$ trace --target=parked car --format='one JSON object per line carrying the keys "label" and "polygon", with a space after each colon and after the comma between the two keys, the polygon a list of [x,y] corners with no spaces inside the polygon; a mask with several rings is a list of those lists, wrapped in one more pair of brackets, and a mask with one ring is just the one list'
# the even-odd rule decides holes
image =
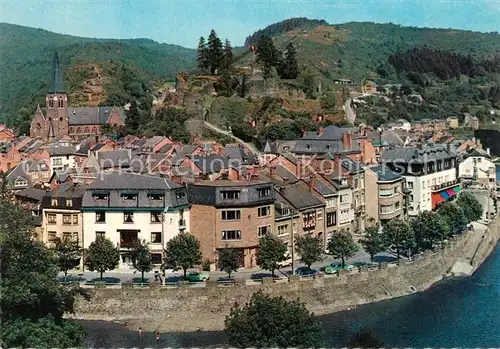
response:
{"label": "parked car", "polygon": [[287,254],[285,257],[286,259],[280,262],[278,262],[278,266],[281,268],[286,267],[292,265],[292,260],[291,255]]}
{"label": "parked car", "polygon": [[209,274],[208,272],[200,271],[192,271],[187,274],[187,280],[191,282],[204,282],[208,280],[209,280]]}
{"label": "parked car", "polygon": [[295,274],[302,277],[307,277],[314,276],[317,272],[316,270],[305,266],[304,267],[300,267],[296,269]]}
{"label": "parked car", "polygon": [[347,264],[345,264],[342,268],[342,264],[340,263],[332,263],[332,264],[325,266],[325,271],[324,269],[325,274],[333,274],[339,271],[340,270],[345,270],[350,271],[354,269],[354,266]]}

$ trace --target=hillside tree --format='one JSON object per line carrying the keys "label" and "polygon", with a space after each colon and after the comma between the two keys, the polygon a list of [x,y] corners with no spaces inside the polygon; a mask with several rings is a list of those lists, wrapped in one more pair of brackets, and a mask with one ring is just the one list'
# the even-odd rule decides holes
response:
{"label": "hillside tree", "polygon": [[225,40],[224,47],[224,54],[223,59],[221,64],[220,73],[222,84],[224,88],[226,96],[230,97],[233,93],[232,78],[233,68],[233,64],[234,56],[233,58],[232,48],[229,40]]}
{"label": "hillside tree", "polygon": [[135,100],[131,102],[129,110],[125,110],[126,117],[125,122],[126,129],[128,133],[133,134],[139,134],[140,132],[140,126],[141,126],[143,122],[141,114],[136,101]]}
{"label": "hillside tree", "polygon": [[272,38],[264,35],[260,37],[257,43],[257,62],[263,65],[263,75],[265,79],[269,78],[273,67],[277,69],[280,68],[281,64],[280,57],[281,59],[281,54],[274,45]]}
{"label": "hillside tree", "polygon": [[167,242],[164,260],[164,269],[183,270],[184,280],[187,275],[187,269],[192,268],[202,263],[202,255],[200,247],[200,243],[195,236],[187,232],[179,234]]}
{"label": "hillside tree", "polygon": [[69,238],[56,238],[53,243],[52,251],[53,251],[57,260],[60,270],[64,272],[64,275],[66,278],[68,270],[75,269],[78,265],[79,266],[82,254],[82,250],[78,242],[79,241],[74,241]]}
{"label": "hillside tree", "polygon": [[374,256],[378,253],[382,252],[386,249],[386,245],[383,236],[380,232],[380,227],[377,223],[377,225],[366,228],[365,232],[365,236],[360,241],[361,244],[364,250],[370,255],[370,259],[373,264],[374,261]]}
{"label": "hillside tree", "polygon": [[306,236],[299,236],[296,240],[296,250],[299,256],[300,256],[300,260],[310,268],[313,263],[318,262],[323,260],[323,251],[322,244],[320,238],[316,237]]}
{"label": "hillside tree", "polygon": [[336,258],[340,258],[342,261],[342,268],[346,267],[345,266],[345,260],[354,256],[358,250],[358,247],[350,233],[346,231],[340,231],[332,234],[329,240],[327,245],[328,253],[332,255]]}
{"label": "hillside tree", "polygon": [[318,317],[308,311],[305,305],[298,300],[292,301],[285,300],[282,296],[274,297],[259,290],[255,292],[247,303],[241,306],[236,302],[225,320],[225,333],[228,337],[229,345],[238,348],[279,348],[297,347],[302,348],[321,348],[324,344],[324,334],[322,325]]}
{"label": "hillside tree", "polygon": [[231,273],[237,271],[240,265],[239,260],[239,255],[236,249],[230,248],[225,248],[220,250],[219,251],[219,258],[218,260],[219,268],[228,274],[229,279],[231,279]]}
{"label": "hillside tree", "polygon": [[104,272],[115,269],[119,265],[120,255],[119,249],[108,239],[102,236],[98,236],[95,241],[92,242],[86,252],[85,257],[85,264],[90,271],[96,271],[100,273],[100,280],[102,281]]}
{"label": "hillside tree", "polygon": [[263,269],[271,271],[273,278],[275,275],[275,270],[279,268],[279,262],[286,260],[287,245],[278,238],[276,235],[266,234],[260,238],[259,243],[259,249],[257,257],[257,265]]}
{"label": "hillside tree", "polygon": [[134,268],[141,273],[141,282],[144,283],[144,273],[152,271],[152,264],[150,252],[146,241],[141,241],[143,242],[138,241],[131,251],[131,255],[132,263]]}
{"label": "hillside tree", "polygon": [[223,46],[222,42],[218,37],[214,29],[212,29],[210,34],[208,38],[207,47],[207,58],[209,66],[209,70],[211,75],[215,75],[218,70],[220,69],[224,56]]}
{"label": "hillside tree", "polygon": [[209,61],[207,45],[206,44],[204,36],[200,37],[197,49],[197,66],[199,70],[203,73],[206,72],[209,67]]}
{"label": "hillside tree", "polygon": [[296,49],[290,41],[286,48],[282,71],[282,79],[296,79],[299,73],[299,69],[296,56],[297,54]]}

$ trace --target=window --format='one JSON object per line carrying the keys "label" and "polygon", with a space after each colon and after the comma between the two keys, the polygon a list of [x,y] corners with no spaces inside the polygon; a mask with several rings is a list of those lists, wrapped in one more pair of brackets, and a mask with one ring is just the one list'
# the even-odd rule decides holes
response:
{"label": "window", "polygon": [[222,196],[224,200],[237,199],[241,198],[240,197],[240,191],[236,191],[234,190],[232,191],[222,191]]}
{"label": "window", "polygon": [[335,199],[333,198],[330,198],[326,199],[326,205],[327,207],[331,207],[335,206]]}
{"label": "window", "polygon": [[341,204],[349,202],[348,201],[348,194],[344,194],[340,196],[340,202]]}
{"label": "window", "polygon": [[267,187],[263,188],[258,188],[258,196],[261,197],[267,197],[271,195],[271,189],[270,187]]}
{"label": "window", "polygon": [[105,232],[103,231],[96,231],[96,239],[101,238],[105,238]]}
{"label": "window", "polygon": [[278,226],[278,236],[283,235],[287,235],[288,233],[288,225],[286,224],[284,225],[282,225]]}
{"label": "window", "polygon": [[121,197],[122,196],[124,200],[136,200],[137,198],[137,194],[123,193],[122,193]]}
{"label": "window", "polygon": [[60,158],[53,158],[53,165],[56,166],[61,166],[62,164],[62,159]]}
{"label": "window", "polygon": [[108,200],[109,195],[107,194],[93,194],[93,198],[96,200]]}
{"label": "window", "polygon": [[153,223],[158,223],[162,222],[162,214],[158,212],[151,212],[150,215],[150,222]]}
{"label": "window", "polygon": [[407,182],[407,185],[408,189],[413,189],[413,182]]}
{"label": "window", "polygon": [[360,179],[356,178],[354,180],[354,189],[358,189],[359,187],[359,180]]}
{"label": "window", "polygon": [[316,216],[317,220],[322,220],[323,218],[322,213],[324,213],[320,210],[318,210]]}
{"label": "window", "polygon": [[53,97],[50,97],[49,100],[49,108],[53,108],[54,106],[54,104]]}
{"label": "window", "polygon": [[58,101],[58,108],[64,108],[64,102],[62,96],[59,96]]}
{"label": "window", "polygon": [[288,208],[282,208],[281,210],[281,214],[282,216],[286,216],[290,215],[290,209]]}
{"label": "window", "polygon": [[48,224],[56,224],[57,215],[55,214],[49,214],[47,215],[48,219]]}
{"label": "window", "polygon": [[162,241],[162,236],[161,232],[152,232],[151,235],[151,243],[161,243]]}
{"label": "window", "polygon": [[350,220],[350,210],[341,210],[340,213],[339,219],[341,224],[346,222]]}
{"label": "window", "polygon": [[395,203],[395,208],[396,210],[400,209],[400,202],[399,201]]}
{"label": "window", "polygon": [[52,198],[51,201],[51,205],[54,206],[58,206],[58,199],[56,198]]}
{"label": "window", "polygon": [[79,241],[78,234],[77,232],[73,232],[72,235],[72,241],[77,242]]}
{"label": "window", "polygon": [[271,234],[271,227],[269,224],[268,226],[264,226],[258,227],[258,236],[261,237],[268,234]]}
{"label": "window", "polygon": [[57,236],[55,231],[49,231],[48,234],[48,241],[51,242],[55,240]]}
{"label": "window", "polygon": [[222,231],[222,240],[241,240],[241,231],[239,230],[228,230],[226,231]]}
{"label": "window", "polygon": [[389,197],[395,194],[393,189],[384,188],[380,188],[382,189],[379,189],[379,196],[382,197]]}
{"label": "window", "polygon": [[221,212],[221,219],[224,220],[240,220],[241,218],[241,211],[239,210],[226,210]]}
{"label": "window", "polygon": [[64,214],[63,217],[63,224],[66,225],[70,225],[72,221],[72,215]]}
{"label": "window", "polygon": [[106,217],[105,212],[96,212],[96,223],[105,223],[106,221]]}
{"label": "window", "polygon": [[412,193],[409,197],[409,202],[413,202],[414,201],[414,197]]}
{"label": "window", "polygon": [[185,196],[185,192],[177,192],[176,194],[176,198],[179,199],[183,199]]}
{"label": "window", "polygon": [[335,212],[331,212],[333,213],[327,213],[327,227],[335,226],[336,224],[336,219],[337,213]]}
{"label": "window", "polygon": [[63,239],[69,241],[71,241],[72,237],[72,233],[70,232],[63,232]]}
{"label": "window", "polygon": [[72,199],[66,199],[66,207],[72,207]]}
{"label": "window", "polygon": [[398,194],[399,192],[399,188],[398,187],[394,187],[393,190],[394,195]]}
{"label": "window", "polygon": [[133,216],[134,216],[133,212],[124,212],[124,223],[133,223]]}
{"label": "window", "polygon": [[78,224],[78,214],[73,214],[73,224],[76,225]]}
{"label": "window", "polygon": [[384,214],[391,213],[394,211],[394,206],[392,205],[381,205],[380,208],[380,213]]}
{"label": "window", "polygon": [[263,217],[270,216],[271,212],[271,207],[269,206],[258,207],[258,217]]}
{"label": "window", "polygon": [[163,200],[164,196],[160,194],[149,194],[148,197],[150,200],[155,201],[159,201]]}
{"label": "window", "polygon": [[151,253],[151,263],[154,264],[159,265],[157,264],[162,264],[162,254],[160,253]]}

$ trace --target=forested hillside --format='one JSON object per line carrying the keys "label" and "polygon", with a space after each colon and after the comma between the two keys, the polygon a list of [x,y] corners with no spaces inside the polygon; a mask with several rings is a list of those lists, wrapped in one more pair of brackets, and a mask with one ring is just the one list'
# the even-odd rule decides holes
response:
{"label": "forested hillside", "polygon": [[24,113],[29,111],[34,112],[37,103],[43,104],[44,96],[50,83],[54,53],[57,49],[65,74],[65,81],[72,89],[69,93],[80,94],[85,74],[75,74],[74,67],[85,65],[91,63],[97,66],[101,71],[106,96],[120,95],[119,100],[123,100],[128,89],[115,71],[119,71],[124,66],[142,80],[150,82],[173,79],[179,71],[190,69],[194,66],[196,51],[174,45],[160,44],[149,39],[126,40],[108,40],[76,37],[58,34],[43,30],[2,23],[0,23],[0,73],[1,78],[0,103],[0,121],[16,124],[19,118],[25,119]]}

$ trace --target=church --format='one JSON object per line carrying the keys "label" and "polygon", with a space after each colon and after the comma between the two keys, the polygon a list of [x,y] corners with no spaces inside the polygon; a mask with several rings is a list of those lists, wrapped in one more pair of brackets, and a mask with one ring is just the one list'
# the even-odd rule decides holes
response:
{"label": "church", "polygon": [[63,82],[63,72],[61,69],[57,53],[55,53],[53,65],[53,79],[51,87],[46,96],[45,102],[46,107],[42,108],[38,105],[34,116],[30,125],[30,137],[41,139],[48,142],[52,142],[64,137],[69,137],[74,140],[78,140],[92,136],[100,136],[102,125],[107,124],[114,126],[125,126],[125,114],[123,108],[117,107],[85,107],[73,108],[69,106],[68,94]]}

